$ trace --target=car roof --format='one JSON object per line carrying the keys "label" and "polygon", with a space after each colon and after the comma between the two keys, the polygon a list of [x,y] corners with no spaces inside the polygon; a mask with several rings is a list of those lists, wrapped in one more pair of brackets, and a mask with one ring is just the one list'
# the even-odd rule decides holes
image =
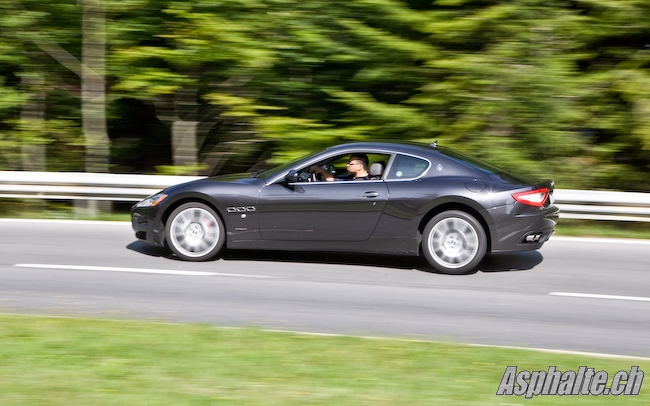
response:
{"label": "car roof", "polygon": [[328,148],[325,150],[335,152],[339,150],[346,153],[352,152],[358,149],[359,152],[370,149],[381,150],[388,152],[405,154],[422,157],[431,161],[443,158],[447,165],[452,163],[457,169],[456,173],[465,173],[466,175],[475,176],[489,174],[501,174],[505,172],[502,169],[473,156],[462,153],[452,148],[437,145],[437,142],[428,144],[412,142],[403,142],[363,142],[342,144]]}
{"label": "car roof", "polygon": [[329,147],[325,150],[334,152],[339,150],[346,151],[357,149],[361,150],[372,149],[384,150],[388,151],[419,155],[425,155],[430,156],[435,151],[434,147],[426,144],[399,142],[358,142],[356,143],[347,143]]}

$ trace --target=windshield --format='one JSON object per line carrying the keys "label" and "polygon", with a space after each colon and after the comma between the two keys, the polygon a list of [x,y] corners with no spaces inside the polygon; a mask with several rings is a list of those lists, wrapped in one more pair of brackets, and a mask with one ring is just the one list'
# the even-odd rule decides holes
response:
{"label": "windshield", "polygon": [[255,175],[255,177],[260,178],[265,178],[272,177],[276,175],[289,170],[289,168],[299,162],[317,154],[318,153],[323,152],[321,151],[317,152],[311,153],[275,167]]}

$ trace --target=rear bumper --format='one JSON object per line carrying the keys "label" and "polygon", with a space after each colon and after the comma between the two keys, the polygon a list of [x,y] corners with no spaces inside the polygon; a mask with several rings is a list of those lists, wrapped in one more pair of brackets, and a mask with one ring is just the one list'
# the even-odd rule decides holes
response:
{"label": "rear bumper", "polygon": [[497,229],[492,236],[491,245],[491,252],[496,253],[535,250],[540,249],[547,240],[554,234],[560,211],[556,206],[551,206],[538,210],[519,214],[511,216],[512,220],[501,223],[503,226]]}

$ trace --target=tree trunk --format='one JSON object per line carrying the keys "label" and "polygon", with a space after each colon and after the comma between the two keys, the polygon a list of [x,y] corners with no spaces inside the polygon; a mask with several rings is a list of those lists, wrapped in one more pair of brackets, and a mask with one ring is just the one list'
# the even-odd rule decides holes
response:
{"label": "tree trunk", "polygon": [[[82,102],[82,126],[86,141],[86,172],[109,172],[110,153],[109,140],[106,125],[106,92],[105,88],[106,30],[105,12],[100,0],[78,0],[82,10],[82,49],[81,72]],[[83,214],[94,217],[98,211],[105,212],[110,212],[111,202],[88,201],[83,204],[79,203],[74,206]]]}
{"label": "tree trunk", "polygon": [[22,124],[22,128],[32,133],[26,137],[28,141],[22,145],[22,169],[25,171],[46,171],[46,147],[43,142],[39,143],[37,140],[43,137],[44,130],[45,108],[45,94],[42,88],[44,84],[44,79],[41,75],[26,73],[21,78],[21,82],[22,86],[31,96],[28,102],[22,106],[20,116]]}
{"label": "tree trunk", "polygon": [[[22,131],[28,132],[24,138],[21,147],[22,170],[43,172],[47,170],[46,159],[46,146],[43,137],[45,130],[45,94],[43,90],[43,86],[45,82],[44,78],[40,73],[24,73],[21,79],[21,86],[30,96],[28,101],[22,106],[20,114],[21,126]],[[41,212],[45,210],[47,206],[45,201],[38,199],[26,199],[24,202],[27,209],[37,212]]]}
{"label": "tree trunk", "polygon": [[82,33],[83,37],[82,54],[82,74],[81,78],[82,94],[82,125],[86,140],[86,171],[91,172],[108,172],[109,157],[110,153],[106,122],[105,66],[106,48],[105,15],[100,0],[79,0],[82,7]]}
{"label": "tree trunk", "polygon": [[172,139],[173,165],[178,166],[196,166],[198,162],[197,131],[198,125],[198,121],[189,121],[177,120],[172,123]]}

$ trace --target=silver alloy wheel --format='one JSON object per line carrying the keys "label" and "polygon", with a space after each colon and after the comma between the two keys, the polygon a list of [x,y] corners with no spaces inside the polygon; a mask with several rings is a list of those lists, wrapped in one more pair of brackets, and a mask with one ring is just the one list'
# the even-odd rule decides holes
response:
{"label": "silver alloy wheel", "polygon": [[170,225],[170,243],[185,256],[194,258],[198,258],[209,254],[219,242],[220,232],[220,228],[218,222],[212,214],[203,208],[190,207],[177,214],[173,219]]}
{"label": "silver alloy wheel", "polygon": [[456,217],[451,217],[440,220],[431,230],[427,239],[428,249],[435,261],[444,267],[453,269],[462,268],[471,262],[476,256],[479,250],[479,237],[477,231],[469,222],[464,219]]}

